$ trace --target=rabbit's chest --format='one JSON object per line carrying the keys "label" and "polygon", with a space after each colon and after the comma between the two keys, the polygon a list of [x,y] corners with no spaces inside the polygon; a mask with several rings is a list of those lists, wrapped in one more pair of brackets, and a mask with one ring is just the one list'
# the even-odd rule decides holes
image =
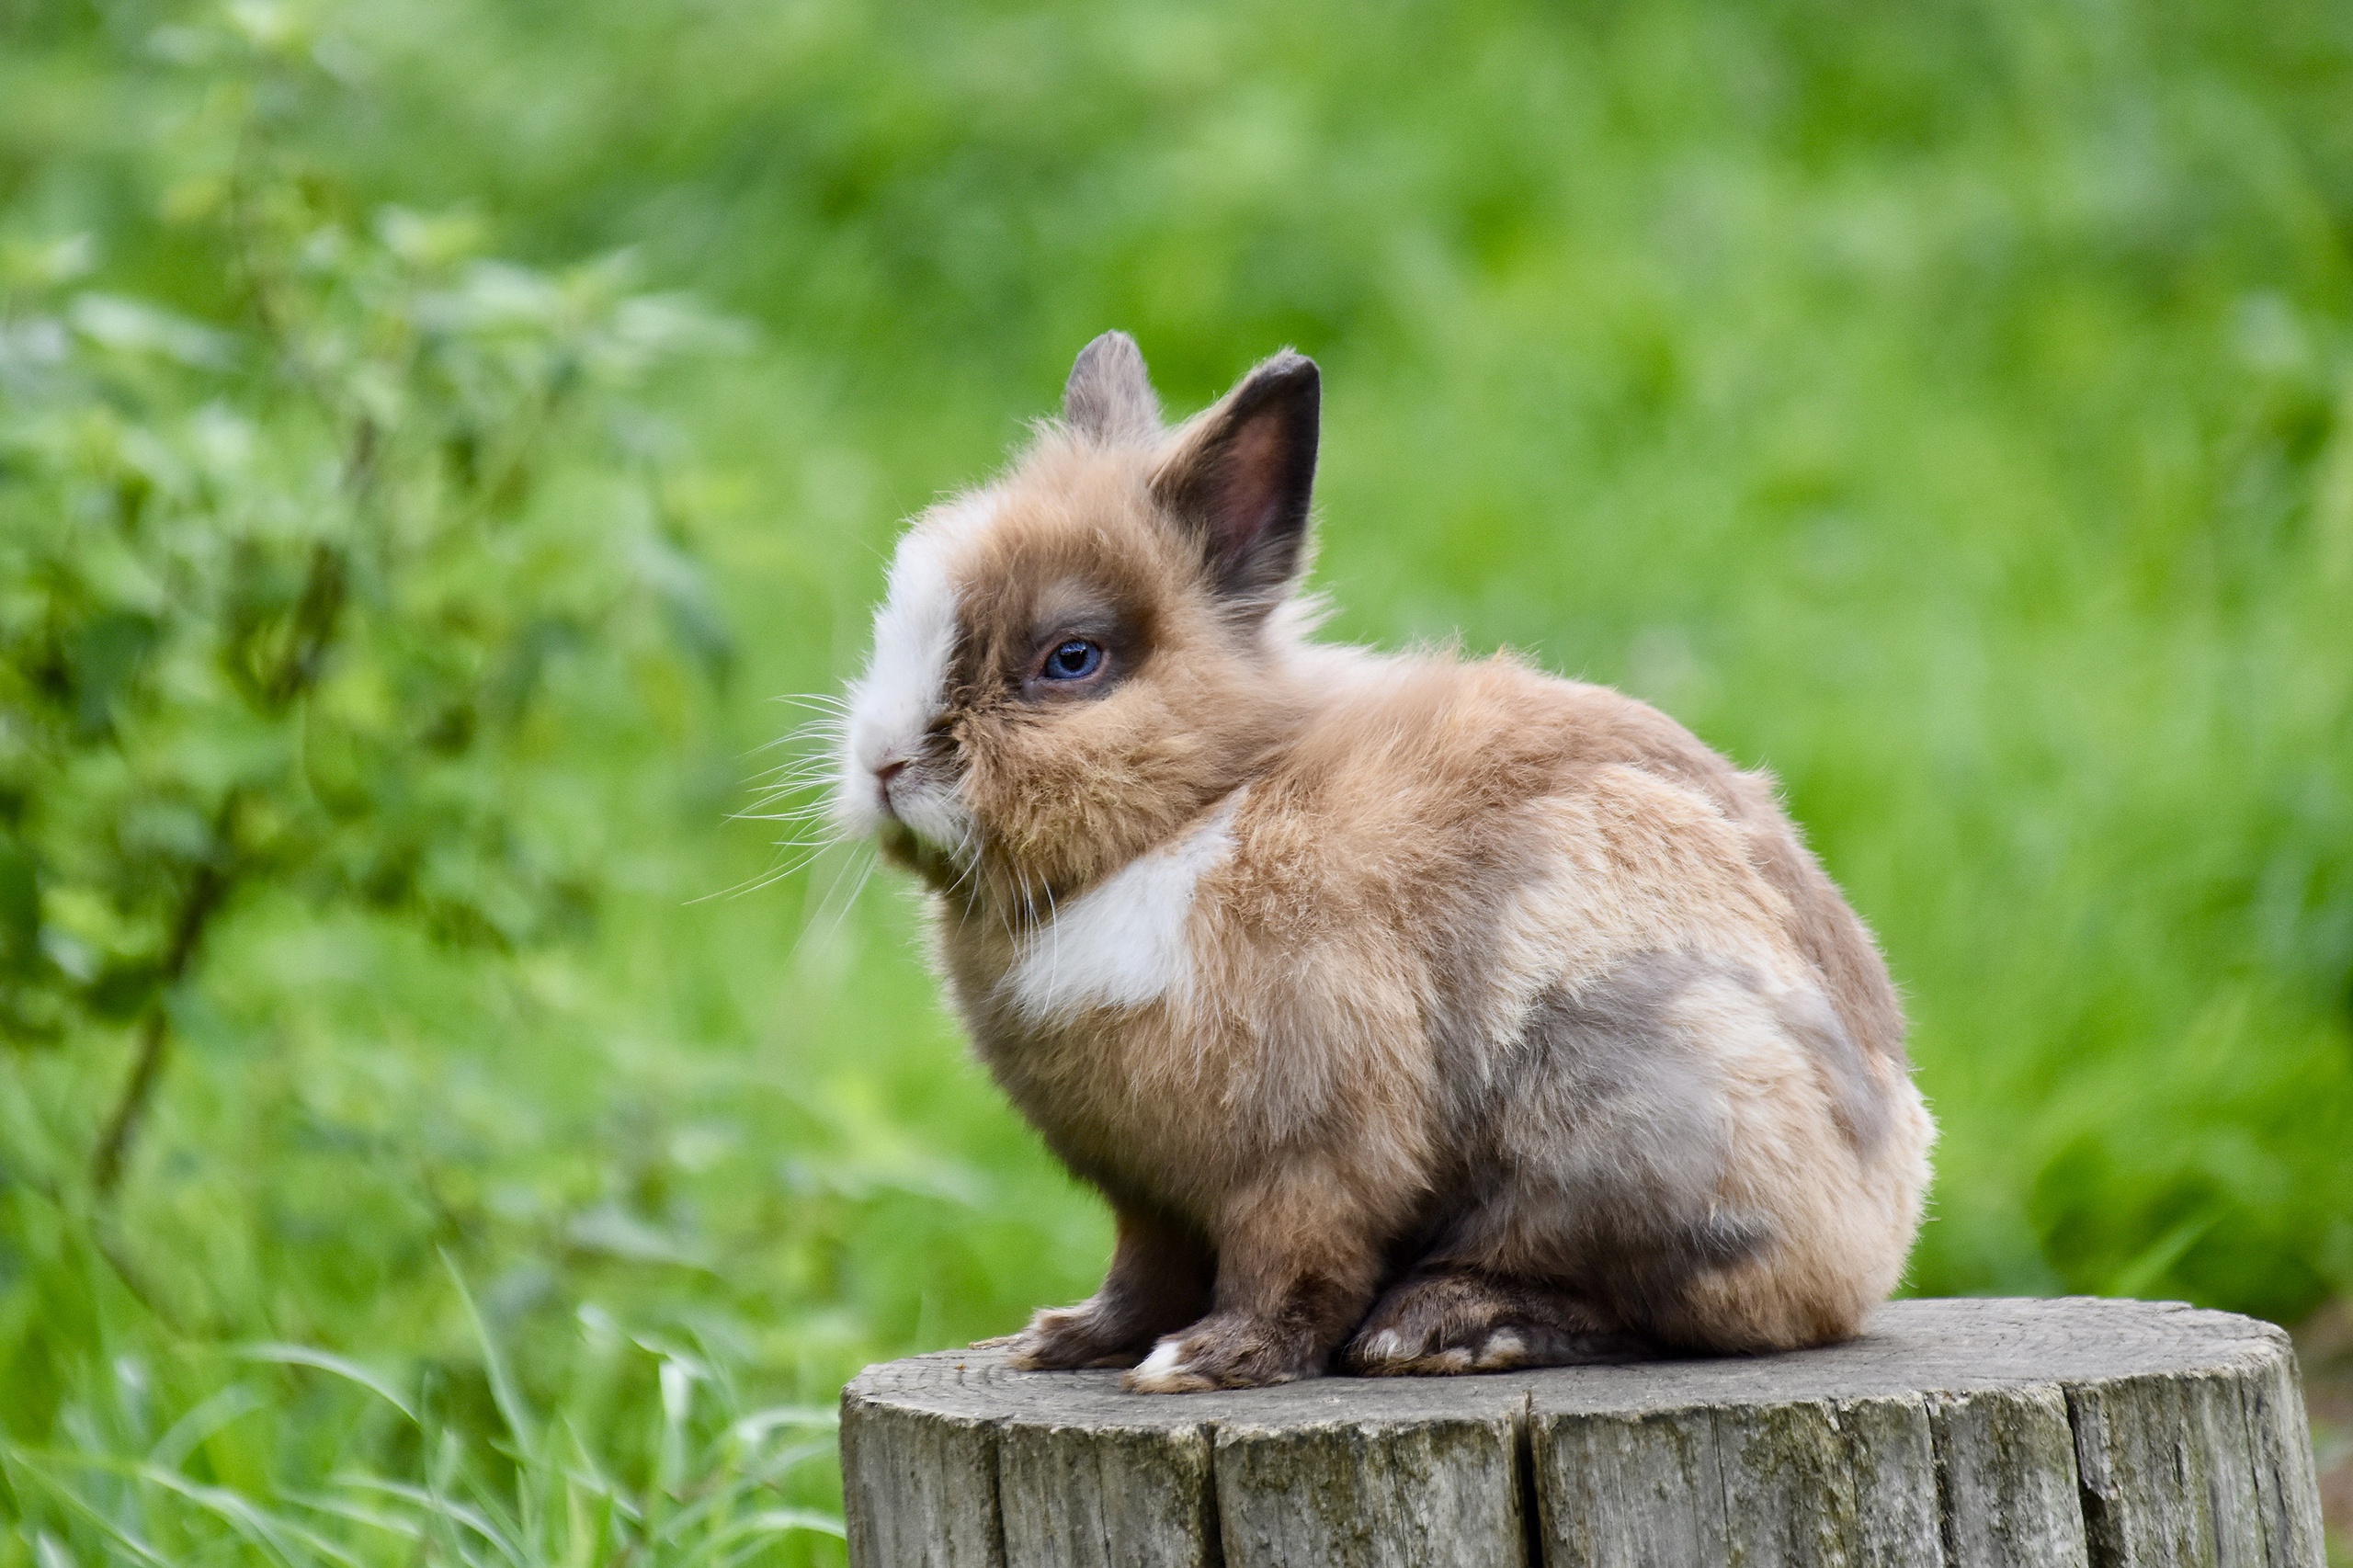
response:
{"label": "rabbit's chest", "polygon": [[1202,985],[1200,912],[1203,884],[1230,863],[1233,851],[1233,822],[1245,792],[1238,791],[1170,843],[1139,857],[1082,894],[1052,909],[1048,919],[1024,935],[995,988],[998,1000],[1032,1029],[1048,1029],[1101,1014],[1166,1006],[1182,1007],[1196,997]]}
{"label": "rabbit's chest", "polygon": [[1245,1085],[1231,1054],[1212,1040],[1199,1038],[1166,1008],[1154,1006],[1094,1016],[1082,1026],[1042,1031],[1018,1028],[999,1031],[983,1052],[1008,1096],[1065,1158],[1160,1188],[1169,1171],[1201,1173],[1230,1159],[1238,1136],[1234,1104]]}

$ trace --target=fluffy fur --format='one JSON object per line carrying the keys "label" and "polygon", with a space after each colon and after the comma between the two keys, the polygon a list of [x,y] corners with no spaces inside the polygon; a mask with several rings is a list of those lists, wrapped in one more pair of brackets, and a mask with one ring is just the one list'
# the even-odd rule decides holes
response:
{"label": "fluffy fur", "polygon": [[898,548],[868,671],[853,688],[836,812],[929,884],[939,966],[983,1062],[1059,1156],[1112,1202],[1119,1239],[1103,1290],[1081,1306],[1040,1313],[1017,1343],[1029,1367],[1128,1366],[1131,1387],[1157,1392],[1274,1383],[1323,1371],[1441,1372],[1681,1349],[1763,1352],[1847,1337],[1896,1282],[1919,1220],[1933,1127],[1908,1074],[1898,1002],[1872,942],[1779,808],[1769,778],[1736,770],[1665,715],[1609,690],[1549,677],[1509,657],[1381,656],[1314,642],[1298,585],[1305,566],[1321,385],[1312,361],[1280,354],[1198,417],[1167,430],[1134,344],[1113,333],[1081,353],[1063,407],[1003,478],[918,517]]}

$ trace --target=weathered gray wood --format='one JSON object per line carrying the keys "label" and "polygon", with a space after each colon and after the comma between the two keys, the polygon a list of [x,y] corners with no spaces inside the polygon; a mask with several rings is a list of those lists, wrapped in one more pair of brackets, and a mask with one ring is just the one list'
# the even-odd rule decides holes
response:
{"label": "weathered gray wood", "polygon": [[1973,1568],[2033,1564],[2322,1568],[2317,1494],[2294,1364],[2279,1330],[2250,1320],[2169,1304],[2077,1301],[1895,1302],[1854,1344],[1783,1357],[1670,1361],[1442,1379],[1324,1380],[1269,1390],[1178,1396],[1128,1395],[1111,1373],[1013,1372],[995,1349],[947,1353],[868,1369],[844,1395],[845,1489],[856,1568],[904,1564],[1154,1568],[1160,1564],[1486,1563],[1574,1568],[1781,1564]]}
{"label": "weathered gray wood", "polygon": [[2131,1568],[2149,1563],[2195,1564],[2197,1568],[2231,1568],[2262,1560],[2262,1536],[2244,1418],[2243,1395],[2235,1379],[2196,1376],[2120,1380],[2074,1391],[2070,1398],[2086,1519],[2105,1561]]}
{"label": "weathered gray wood", "polygon": [[1642,1415],[1609,1412],[1563,1415],[1537,1424],[1531,1439],[1547,1563],[1584,1568],[1628,1568],[1656,1563],[1762,1562],[1896,1568],[1939,1561],[1938,1501],[1927,1406],[1916,1397],[1710,1406]]}
{"label": "weathered gray wood", "polygon": [[2056,1385],[2041,1384],[2009,1390],[1984,1390],[1931,1399],[1930,1411],[1946,1560],[1961,1568],[2084,1568],[2089,1562],[2066,1399]]}
{"label": "weathered gray wood", "polygon": [[846,1410],[841,1435],[849,1553],[858,1563],[888,1563],[924,1568],[1003,1568],[1005,1562],[996,1483],[995,1428],[991,1421],[900,1408],[880,1403]]}
{"label": "weathered gray wood", "polygon": [[2252,1366],[2175,1375],[2118,1379],[2069,1391],[2086,1517],[2097,1562],[2133,1568],[2143,1564],[2196,1564],[2200,1568],[2255,1568],[2274,1562],[2317,1560],[2322,1551],[2311,1460],[2291,1355],[2277,1345]]}
{"label": "weathered gray wood", "polygon": [[1531,1424],[1531,1468],[1538,1496],[1542,1560],[1560,1568],[1645,1568],[1651,1564],[1710,1563],[1728,1561],[1723,1486],[1712,1413],[1702,1407],[1662,1412],[1578,1413]]}
{"label": "weathered gray wood", "polygon": [[1857,1489],[1857,1517],[1849,1560],[1859,1568],[1906,1568],[1940,1561],[1940,1510],[1931,1422],[1924,1395],[1842,1401],[1839,1410]]}
{"label": "weathered gray wood", "polygon": [[2257,1494],[2271,1562],[2318,1563],[2326,1556],[2313,1450],[2295,1358],[2282,1335],[2268,1345],[2261,1367],[2245,1381],[2243,1396],[2255,1467]]}
{"label": "weathered gray wood", "polygon": [[1229,1568],[1285,1568],[1299,1563],[1346,1564],[1353,1568],[1418,1568],[1433,1562],[1517,1568],[1524,1562],[1525,1541],[1516,1475],[1519,1412],[1506,1408],[1486,1418],[1454,1418],[1426,1422],[1328,1422],[1307,1426],[1234,1425],[1221,1428],[1216,1442],[1216,1483],[1224,1560]]}
{"label": "weathered gray wood", "polygon": [[1007,1568],[1210,1568],[1216,1562],[1211,1436],[1204,1427],[1187,1426],[1163,1431],[1020,1424],[1003,1426],[998,1437],[998,1494]]}

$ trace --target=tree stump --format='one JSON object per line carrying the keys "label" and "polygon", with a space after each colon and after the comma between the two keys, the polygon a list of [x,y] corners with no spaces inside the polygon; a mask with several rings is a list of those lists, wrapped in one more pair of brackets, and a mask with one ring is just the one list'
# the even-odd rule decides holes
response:
{"label": "tree stump", "polygon": [[1151,1397],[1122,1392],[1116,1372],[1016,1372],[995,1348],[937,1353],[868,1369],[844,1391],[841,1448],[853,1568],[1108,1568],[1472,1564],[1591,1568],[1789,1564],[1967,1568],[2045,1564],[2324,1568],[2324,1549],[2312,1452],[2295,1364],[2282,1331],[2247,1318],[2171,1304],[2072,1299],[1911,1301],[1884,1307],[1863,1339],[1836,1347],[1772,1357],[1672,1360],[1443,1378],[1329,1379],[1258,1391]]}

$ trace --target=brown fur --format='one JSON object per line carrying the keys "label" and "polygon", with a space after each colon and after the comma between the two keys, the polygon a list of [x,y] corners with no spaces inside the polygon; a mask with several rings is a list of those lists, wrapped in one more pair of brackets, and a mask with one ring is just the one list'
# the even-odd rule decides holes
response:
{"label": "brown fur", "polygon": [[[1316,424],[1314,366],[1279,356],[1197,420],[1164,435],[1140,358],[1123,337],[1092,345],[1074,371],[1065,412],[998,484],[916,527],[953,585],[953,641],[920,739],[878,735],[845,764],[845,791],[880,790],[883,846],[932,883],[940,965],[983,1060],[1062,1160],[1111,1199],[1120,1238],[1105,1290],[1082,1307],[1041,1315],[1018,1343],[1030,1366],[1134,1365],[1134,1385],[1158,1391],[1279,1381],[1319,1372],[1341,1346],[1361,1370],[1445,1370],[1620,1353],[1636,1345],[1761,1351],[1847,1336],[1895,1282],[1918,1221],[1932,1127],[1907,1074],[1899,1004],[1875,947],[1777,805],[1769,778],[1738,771],[1665,715],[1609,690],[1548,677],[1510,658],[1383,657],[1308,642],[1297,599]],[[932,842],[893,815],[913,789],[961,824],[958,843]],[[1103,653],[1097,676],[1063,682],[1041,663],[1075,637]]]}

